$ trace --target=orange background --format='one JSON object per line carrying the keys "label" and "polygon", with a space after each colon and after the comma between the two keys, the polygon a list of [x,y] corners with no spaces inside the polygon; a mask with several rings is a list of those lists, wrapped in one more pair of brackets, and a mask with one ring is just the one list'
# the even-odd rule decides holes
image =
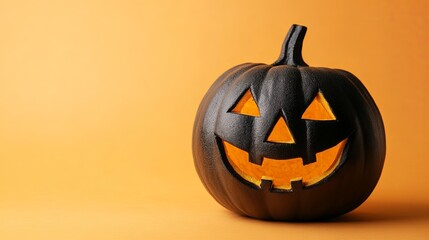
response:
{"label": "orange background", "polygon": [[[429,30],[429,4],[425,1],[218,1],[0,1],[0,239],[291,239],[353,239],[427,239],[429,235],[429,172],[429,113]],[[303,51],[304,58],[309,65],[346,69],[360,78],[377,102],[384,119],[387,135],[387,153],[384,171],[377,187],[366,203],[352,213],[335,220],[321,223],[282,223],[264,222],[240,217],[226,211],[212,199],[202,186],[194,169],[191,148],[192,127],[198,104],[209,87],[218,76],[232,66],[245,62],[273,62],[277,57],[285,34],[293,23],[305,25],[308,29]]]}

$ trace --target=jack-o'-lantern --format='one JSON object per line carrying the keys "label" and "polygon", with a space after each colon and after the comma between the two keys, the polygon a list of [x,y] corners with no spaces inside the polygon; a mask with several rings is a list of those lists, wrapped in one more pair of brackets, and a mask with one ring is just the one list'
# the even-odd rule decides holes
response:
{"label": "jack-o'-lantern", "polygon": [[301,221],[319,219],[341,215],[359,206],[372,192],[381,174],[385,155],[385,136],[382,118],[374,101],[362,83],[352,74],[343,70],[315,67],[310,67],[302,60],[301,51],[306,28],[302,26],[293,25],[286,38],[279,59],[271,65],[250,63],[239,65],[227,71],[216,81],[205,96],[198,110],[194,126],[193,139],[193,151],[195,167],[204,185],[211,195],[224,207],[240,214],[263,219]]}

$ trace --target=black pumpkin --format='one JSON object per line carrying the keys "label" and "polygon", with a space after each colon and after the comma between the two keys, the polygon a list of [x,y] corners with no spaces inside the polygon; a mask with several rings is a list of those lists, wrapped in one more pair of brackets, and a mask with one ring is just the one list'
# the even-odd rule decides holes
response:
{"label": "black pumpkin", "polygon": [[352,74],[343,70],[315,67],[310,67],[302,60],[301,51],[306,28],[302,26],[293,25],[286,38],[279,59],[271,65],[248,63],[234,67],[220,76],[206,94],[199,107],[194,125],[193,136],[193,153],[195,166],[201,180],[208,191],[219,203],[228,209],[240,214],[262,219],[305,221],[337,216],[349,212],[363,203],[373,190],[382,172],[385,154],[385,134],[382,119],[376,104],[361,82]]}

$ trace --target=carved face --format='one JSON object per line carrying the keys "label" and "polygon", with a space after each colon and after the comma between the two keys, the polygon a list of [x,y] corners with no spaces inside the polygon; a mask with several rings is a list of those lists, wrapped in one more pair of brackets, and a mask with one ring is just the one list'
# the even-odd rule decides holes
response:
{"label": "carved face", "polygon": [[259,189],[263,180],[271,182],[272,188],[278,191],[292,191],[292,183],[308,187],[316,184],[327,178],[337,170],[341,164],[348,138],[353,131],[353,127],[346,123],[339,106],[337,112],[334,107],[341,102],[338,95],[324,88],[324,84],[329,83],[329,79],[324,80],[294,74],[296,68],[278,67],[267,71],[265,78],[255,81],[244,77],[236,80],[236,89],[228,91],[224,106],[220,112],[216,132],[219,148],[222,153],[224,164],[232,174],[242,181]]}

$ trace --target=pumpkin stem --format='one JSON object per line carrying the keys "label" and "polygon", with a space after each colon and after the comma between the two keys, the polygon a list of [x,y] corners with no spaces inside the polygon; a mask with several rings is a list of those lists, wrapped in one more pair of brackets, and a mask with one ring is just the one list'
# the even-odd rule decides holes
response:
{"label": "pumpkin stem", "polygon": [[293,24],[290,29],[283,43],[282,49],[279,57],[273,65],[282,65],[303,66],[309,66],[304,61],[302,57],[302,47],[304,38],[307,28],[304,26]]}

